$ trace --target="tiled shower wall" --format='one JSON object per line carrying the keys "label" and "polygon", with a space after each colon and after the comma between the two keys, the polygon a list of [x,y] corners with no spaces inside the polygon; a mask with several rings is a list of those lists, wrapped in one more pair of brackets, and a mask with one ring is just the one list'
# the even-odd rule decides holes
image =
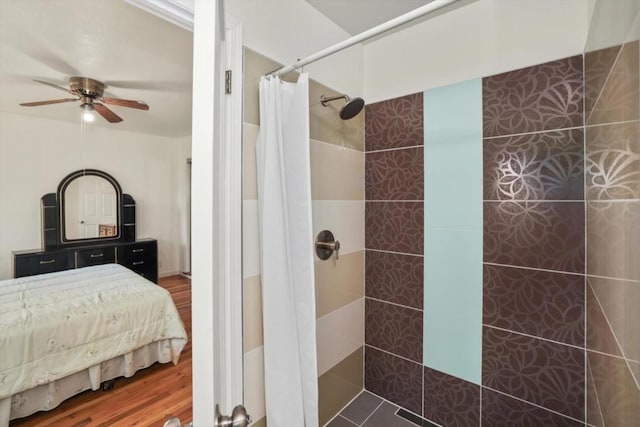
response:
{"label": "tiled shower wall", "polygon": [[[320,95],[333,96],[337,92],[310,79],[310,110],[312,212],[314,235],[324,229],[330,229],[341,243],[339,260],[315,261],[317,355],[318,359],[319,411],[322,426],[363,389],[364,300],[364,132],[363,113],[348,121],[340,120],[338,113],[342,104],[340,100],[326,108],[319,104]],[[259,126],[258,85],[261,76],[277,68],[279,64],[249,49],[245,49],[243,180],[244,201],[243,206],[244,337],[245,367],[245,405],[258,426],[267,425],[265,417],[261,289],[260,275],[255,157],[255,147]]]}
{"label": "tiled shower wall", "polygon": [[[423,95],[418,93],[366,106],[366,287],[365,388],[442,426],[566,426],[590,424],[615,427],[640,425],[640,395],[637,387],[640,374],[640,263],[640,139],[638,115],[638,42],[619,47],[559,60],[483,79],[483,296],[481,384],[471,383],[423,365],[423,257],[424,213],[423,164]],[[456,159],[442,159],[456,168]]]}

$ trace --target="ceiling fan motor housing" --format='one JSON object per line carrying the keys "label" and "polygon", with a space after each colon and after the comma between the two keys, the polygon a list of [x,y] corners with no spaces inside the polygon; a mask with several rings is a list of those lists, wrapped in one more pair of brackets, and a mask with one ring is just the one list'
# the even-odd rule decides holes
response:
{"label": "ceiling fan motor housing", "polygon": [[90,78],[82,77],[72,77],[69,79],[70,87],[70,91],[75,93],[82,98],[84,103],[84,98],[90,98],[94,99],[97,98],[102,97],[105,87],[105,85],[101,82]]}

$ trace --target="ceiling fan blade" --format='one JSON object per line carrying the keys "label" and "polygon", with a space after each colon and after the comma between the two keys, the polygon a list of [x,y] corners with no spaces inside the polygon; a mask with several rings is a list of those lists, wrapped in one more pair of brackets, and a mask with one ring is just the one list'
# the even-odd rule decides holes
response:
{"label": "ceiling fan blade", "polygon": [[46,105],[62,103],[67,102],[72,102],[77,101],[80,99],[78,98],[68,98],[64,99],[61,99],[42,101],[23,103],[18,105],[30,107]]}
{"label": "ceiling fan blade", "polygon": [[75,93],[69,90],[69,89],[62,86],[56,85],[56,84],[40,80],[34,79],[33,81],[52,87],[75,95]]}
{"label": "ceiling fan blade", "polygon": [[126,107],[138,109],[143,110],[149,110],[148,104],[139,101],[122,99],[116,98],[107,98],[103,97],[99,99],[104,103],[108,104]]}
{"label": "ceiling fan blade", "polygon": [[106,120],[111,123],[117,123],[122,121],[123,119],[116,114],[104,105],[99,103],[94,102],[93,105],[96,111]]}

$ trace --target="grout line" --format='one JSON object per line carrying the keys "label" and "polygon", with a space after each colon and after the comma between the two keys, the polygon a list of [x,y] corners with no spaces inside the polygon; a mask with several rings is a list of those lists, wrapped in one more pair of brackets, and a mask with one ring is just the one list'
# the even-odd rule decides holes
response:
{"label": "grout line", "polygon": [[[583,341],[583,345],[586,350],[587,347],[587,335],[588,327],[587,318],[588,314],[587,305],[587,289],[588,285],[586,276],[588,261],[588,252],[587,248],[588,242],[588,236],[587,232],[588,226],[587,220],[588,206],[586,200],[589,189],[587,178],[587,167],[586,163],[588,162],[587,153],[586,105],[586,55],[582,54],[582,78],[583,82],[582,89],[582,123],[584,127],[583,136],[583,197],[585,201],[583,209],[583,218],[584,224],[583,237],[584,247],[583,251],[584,261],[584,271],[585,275],[583,287],[583,308],[584,312],[583,327],[584,334]],[[588,416],[587,385],[588,354],[585,350],[584,357],[584,376],[585,380],[584,399],[584,419],[587,420]]]}
{"label": "grout line", "polygon": [[[424,405],[425,397],[425,391],[424,393],[425,387],[425,371],[424,364],[421,369],[421,379],[422,377],[421,385],[422,383],[421,390],[421,397],[422,395],[421,408],[422,417],[424,420],[425,408],[425,403]],[[424,334],[424,326],[423,328],[423,336]],[[423,354],[423,358],[424,360],[424,356]]]}
{"label": "grout line", "polygon": [[376,252],[393,254],[398,255],[412,256],[416,257],[420,257],[424,258],[424,255],[420,254],[416,254],[408,253],[393,251],[379,249],[365,248],[363,249],[366,251],[371,251]]}
{"label": "grout line", "polygon": [[[587,368],[591,374],[590,378],[592,383],[593,383],[593,388],[595,395],[597,405],[599,414],[600,414],[600,418],[602,422],[602,427],[605,427],[605,423],[603,418],[602,409],[599,398],[597,388],[596,388],[592,370],[590,365],[587,359],[587,365],[585,370],[585,372]],[[587,401],[587,394],[589,393],[585,393],[585,421],[587,418],[587,408],[588,410]],[[587,381],[585,382],[589,383],[588,378],[590,377],[586,377]]]}
{"label": "grout line", "polygon": [[[391,401],[377,394],[370,391],[367,391],[370,393],[379,398],[383,401],[381,404],[385,402],[386,402],[396,407],[404,410],[422,419],[424,419],[432,423],[437,426],[442,427],[441,425],[426,418],[422,416],[421,416],[414,412]],[[398,417],[401,418],[403,417]],[[364,426],[364,421],[363,424]]]}
{"label": "grout line", "polygon": [[628,360],[617,336],[608,318],[607,314],[601,304],[597,294],[593,288],[591,290],[604,318],[605,318],[606,322],[622,356],[624,359],[630,374],[638,389],[640,389],[640,385],[632,370]]}
{"label": "grout line", "polygon": [[585,200],[586,205],[593,204],[601,204],[620,203],[628,203],[639,202],[640,200],[640,199],[636,198],[634,199],[589,199]]}
{"label": "grout line", "polygon": [[539,271],[548,272],[552,273],[565,274],[584,277],[586,275],[583,273],[579,273],[571,272],[556,270],[538,268],[515,265],[502,264],[498,263],[487,262],[483,262],[483,264],[487,265],[503,267],[512,268],[516,268],[535,271]]}
{"label": "grout line", "polygon": [[348,150],[354,153],[358,154],[364,154],[364,150],[359,150],[352,147],[341,145],[318,139],[310,138],[310,142],[321,144],[329,146],[332,148],[343,150]]}
{"label": "grout line", "polygon": [[481,385],[480,384],[479,391],[480,398],[479,405],[479,427],[482,427],[482,410],[483,404],[482,389],[483,389]]}
{"label": "grout line", "polygon": [[553,132],[557,132],[571,130],[577,130],[582,129],[585,127],[582,125],[578,126],[570,127],[565,128],[553,129],[538,131],[526,132],[514,134],[509,134],[496,136],[486,137],[483,136],[482,140],[491,140],[500,138],[504,138],[520,136],[533,135]]}
{"label": "grout line", "polygon": [[377,150],[364,151],[365,154],[369,154],[385,152],[409,149],[424,148],[424,145],[412,145],[414,146],[398,147],[385,149]]}
{"label": "grout line", "polygon": [[545,341],[569,347],[583,351],[585,351],[585,348],[572,344],[565,343],[546,338],[533,335],[517,331],[506,329],[483,323],[482,326],[506,332],[524,336]]}
{"label": "grout line", "polygon": [[587,273],[586,277],[588,278],[586,279],[591,278],[589,277],[620,281],[627,282],[628,282],[640,285],[640,281],[632,279],[621,278],[604,276],[596,275]]}
{"label": "grout line", "polygon": [[[364,419],[361,425],[364,425],[382,405],[386,400],[382,398],[381,398],[382,399],[381,401],[375,409],[370,413],[368,417]],[[374,394],[373,392],[372,394]]]}
{"label": "grout line", "polygon": [[368,299],[378,302],[392,305],[421,312],[421,313],[425,310],[417,308],[404,305],[376,298],[367,296],[365,294],[365,298]]}
{"label": "grout line", "polygon": [[480,386],[486,389],[514,399],[539,408],[549,412],[551,412],[561,416],[578,422],[583,424],[587,424],[585,420],[579,420],[570,416],[561,413],[550,409],[540,405],[512,395],[484,385]]}
{"label": "grout line", "polygon": [[592,353],[601,355],[606,356],[612,358],[629,361],[630,362],[640,364],[640,362],[630,358],[626,358],[622,356],[612,354],[592,349],[586,348],[587,353]]}
{"label": "grout line", "polygon": [[[588,116],[584,118],[584,124],[588,123],[597,107],[600,100],[604,91],[607,86],[615,68],[622,54],[625,44],[623,43],[620,48],[606,78],[599,91],[596,100],[592,103],[592,108]],[[583,109],[583,116],[585,116],[584,107]]]}
{"label": "grout line", "polygon": [[[364,389],[363,389],[340,409],[325,425],[329,424],[329,423],[339,416],[346,419],[344,416],[341,415],[342,411],[360,396],[364,391]],[[348,419],[347,420],[349,421],[355,425],[357,425],[352,421]]]}
{"label": "grout line", "polygon": [[417,365],[423,366],[421,362],[417,362],[413,360],[407,358],[390,352],[379,348],[369,344],[365,342],[365,346],[367,346],[379,351],[395,357],[399,358]]}
{"label": "grout line", "polygon": [[640,121],[640,120],[635,119],[637,120],[629,120],[613,122],[612,122],[593,124],[590,125],[585,123],[585,128],[590,128],[606,126],[615,125],[629,124],[636,123]]}
{"label": "grout line", "polygon": [[341,418],[350,424],[357,427],[358,425],[349,419],[343,416],[339,415],[338,416],[334,418]]}

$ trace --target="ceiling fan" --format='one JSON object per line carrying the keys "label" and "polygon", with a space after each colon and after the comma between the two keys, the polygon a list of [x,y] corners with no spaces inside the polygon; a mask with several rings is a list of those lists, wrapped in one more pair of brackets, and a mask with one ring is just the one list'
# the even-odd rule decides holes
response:
{"label": "ceiling fan", "polygon": [[81,101],[80,107],[86,112],[95,111],[110,123],[117,123],[124,120],[105,105],[107,104],[143,110],[149,110],[149,106],[144,102],[132,100],[104,97],[105,84],[99,81],[90,78],[82,77],[71,77],[69,80],[69,89],[53,83],[34,79],[34,81],[66,92],[75,96],[75,98],[67,98],[33,102],[23,103],[19,105],[30,107],[69,102]]}

